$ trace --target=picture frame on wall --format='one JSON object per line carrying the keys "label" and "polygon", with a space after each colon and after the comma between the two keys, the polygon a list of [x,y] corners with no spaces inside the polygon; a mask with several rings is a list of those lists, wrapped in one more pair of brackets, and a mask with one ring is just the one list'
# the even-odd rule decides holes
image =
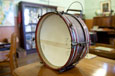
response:
{"label": "picture frame on wall", "polygon": [[110,5],[110,1],[103,1],[105,2],[101,2],[101,12],[104,14],[109,14],[111,10]]}

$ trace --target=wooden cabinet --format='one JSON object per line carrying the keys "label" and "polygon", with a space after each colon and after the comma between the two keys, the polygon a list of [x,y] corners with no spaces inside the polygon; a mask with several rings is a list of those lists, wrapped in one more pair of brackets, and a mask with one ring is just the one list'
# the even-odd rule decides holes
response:
{"label": "wooden cabinet", "polygon": [[110,43],[114,41],[111,41],[115,39],[115,16],[103,16],[101,17],[94,17],[93,20],[93,26],[98,26],[100,27],[96,30],[95,31],[97,34],[97,42],[99,43],[112,44]]}
{"label": "wooden cabinet", "polygon": [[98,17],[95,17],[93,21],[94,21],[94,24],[92,25],[101,26],[103,24],[101,23],[102,21],[101,22],[102,19]]}
{"label": "wooden cabinet", "polygon": [[101,17],[94,17],[93,22],[94,20],[93,25],[93,26],[106,27],[115,27],[115,16],[103,16]]}
{"label": "wooden cabinet", "polygon": [[115,27],[115,16],[112,16],[112,27]]}
{"label": "wooden cabinet", "polygon": [[54,12],[58,9],[57,8],[56,6],[45,5],[41,4],[30,3],[26,2],[20,2],[19,5],[20,20],[20,25],[19,23],[20,27],[20,46],[28,52],[26,53],[31,53],[36,51],[35,40],[35,32],[37,24],[41,16],[48,12]]}
{"label": "wooden cabinet", "polygon": [[102,26],[107,26],[107,27],[111,26],[111,18],[109,17],[103,17],[101,21],[102,21]]}

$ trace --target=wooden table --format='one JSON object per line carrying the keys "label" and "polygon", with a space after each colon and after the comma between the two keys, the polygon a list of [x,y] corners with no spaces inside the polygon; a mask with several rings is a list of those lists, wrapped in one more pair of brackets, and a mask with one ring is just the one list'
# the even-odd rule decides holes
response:
{"label": "wooden table", "polygon": [[0,51],[3,51],[11,49],[10,48],[10,43],[8,43],[0,42]]}
{"label": "wooden table", "polygon": [[115,76],[115,60],[112,60],[100,57],[95,57],[97,58],[89,59],[85,59],[85,58],[79,62],[80,63],[76,65],[76,67],[70,70],[63,73],[60,73],[56,71],[50,69],[44,66],[38,62],[31,64],[26,65],[18,68],[14,71],[14,76]]}
{"label": "wooden table", "polygon": [[7,58],[6,54],[7,56],[10,50],[10,43],[8,43],[0,42],[0,62],[6,59]]}

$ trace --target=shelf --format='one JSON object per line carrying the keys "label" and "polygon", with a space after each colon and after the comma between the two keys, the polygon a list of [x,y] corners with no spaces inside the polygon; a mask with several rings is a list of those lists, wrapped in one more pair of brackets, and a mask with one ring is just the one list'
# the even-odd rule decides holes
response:
{"label": "shelf", "polygon": [[29,49],[28,51],[27,49],[27,54],[29,54],[37,52],[36,49]]}
{"label": "shelf", "polygon": [[24,26],[36,25],[38,24],[36,23],[28,23],[30,24]]}
{"label": "shelf", "polygon": [[[35,46],[31,43],[34,43],[31,41],[34,37],[35,39],[35,33],[36,27],[40,17],[44,14],[48,12],[48,11],[51,12],[55,12],[52,10],[57,10],[57,7],[48,5],[43,5],[31,3],[25,2],[20,2],[19,5],[19,13],[21,13],[21,18],[20,16],[21,20],[20,30],[21,34],[20,32],[20,38],[21,42],[20,43],[20,47],[21,47],[26,50],[27,50],[27,53],[31,53],[36,52],[36,49],[31,47],[30,45]],[[39,19],[38,17],[39,14]]]}
{"label": "shelf", "polygon": [[29,23],[29,25],[37,25],[37,23]]}
{"label": "shelf", "polygon": [[34,32],[25,32],[26,34],[31,33],[36,33]]}
{"label": "shelf", "polygon": [[104,28],[100,28],[102,29],[91,30],[93,33],[93,31],[96,32],[115,32],[115,30],[114,29]]}
{"label": "shelf", "polygon": [[27,51],[36,50],[36,48],[30,48],[32,49],[27,49]]}
{"label": "shelf", "polygon": [[36,50],[36,48],[32,48],[31,50]]}

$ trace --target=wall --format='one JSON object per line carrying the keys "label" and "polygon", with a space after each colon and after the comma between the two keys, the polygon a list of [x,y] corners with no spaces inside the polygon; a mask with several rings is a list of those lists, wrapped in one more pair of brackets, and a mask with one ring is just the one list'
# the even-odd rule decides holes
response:
{"label": "wall", "polygon": [[[96,16],[95,13],[96,10],[101,10],[101,4],[99,4],[103,1],[109,1],[107,0],[85,0],[85,13],[86,19],[91,19]],[[111,0],[111,4],[112,2],[111,6],[115,13],[115,0]]]}
{"label": "wall", "polygon": [[[109,1],[107,0],[85,0],[85,16],[86,20],[85,20],[87,27],[88,25],[89,31],[92,27],[93,23],[93,17],[97,16],[95,14],[96,9],[97,10],[101,10],[101,2],[105,1]],[[111,6],[115,13],[115,0],[111,0]]]}
{"label": "wall", "polygon": [[[65,10],[63,11],[67,11],[66,10],[71,3],[75,1],[78,1],[82,3],[84,10],[85,12],[85,6],[84,8],[85,0],[49,0],[49,2],[48,4],[48,0],[15,0],[14,4],[17,6],[19,2],[22,1],[30,2],[35,3],[44,4],[48,5],[52,5],[60,7]],[[81,9],[81,7],[78,3],[74,3],[76,4],[73,4],[71,8],[76,9]],[[17,11],[17,7],[15,8]]]}
{"label": "wall", "polygon": [[11,36],[11,32],[12,34],[15,30],[15,27],[13,26],[1,26],[0,29],[0,41],[3,41],[6,37],[8,40]]}
{"label": "wall", "polygon": [[[0,41],[3,41],[5,38],[10,39],[11,34],[14,32],[17,32],[15,33],[19,34],[19,29],[17,23],[17,15],[18,7],[18,3],[21,1],[31,2],[34,3],[47,4],[48,4],[48,0],[19,0],[14,0],[14,5],[15,9],[14,7],[15,11],[14,10],[15,14],[15,26],[0,26]],[[68,6],[69,6],[71,2],[76,1],[80,1],[82,4],[84,8],[84,0],[53,0],[49,0],[50,1],[49,4],[49,5],[53,5],[56,6],[61,7],[61,8],[66,10]],[[71,8],[75,8],[76,10],[76,8],[81,9],[80,5],[78,4],[74,4],[74,6],[73,4]]]}

